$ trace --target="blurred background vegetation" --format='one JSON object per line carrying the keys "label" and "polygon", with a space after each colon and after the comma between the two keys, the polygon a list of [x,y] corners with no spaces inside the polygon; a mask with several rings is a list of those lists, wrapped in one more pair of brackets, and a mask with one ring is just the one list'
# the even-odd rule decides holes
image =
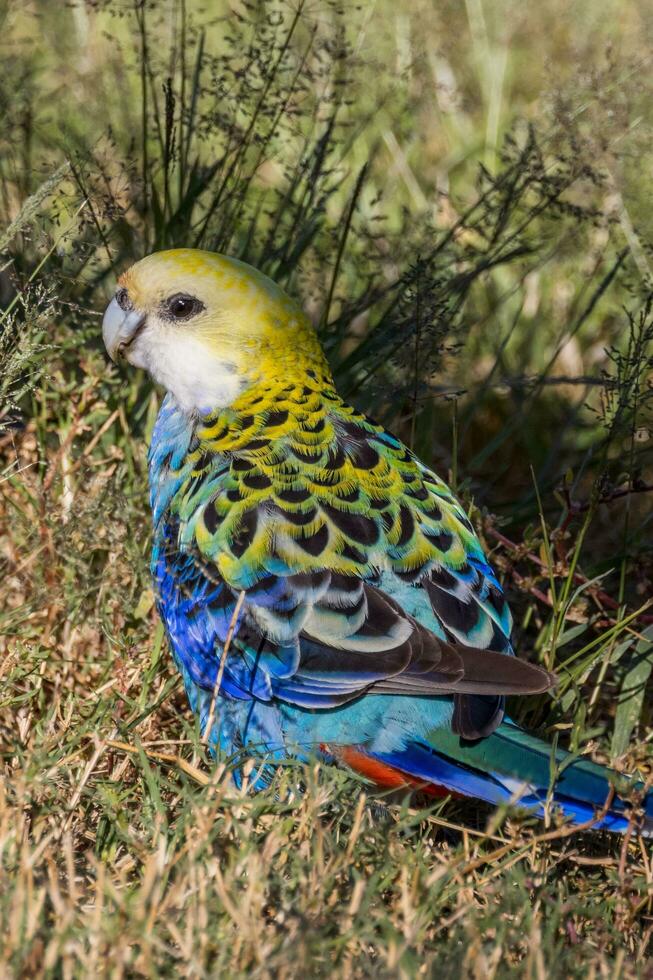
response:
{"label": "blurred background vegetation", "polygon": [[[285,776],[256,802],[213,775],[165,652],[146,569],[149,544],[145,453],[159,398],[146,378],[109,367],[100,340],[100,316],[120,271],[148,251],[186,244],[227,252],[260,267],[301,300],[321,332],[342,393],[390,426],[453,483],[468,506],[512,598],[517,649],[560,672],[555,694],[513,708],[517,717],[580,750],[646,775],[653,720],[646,692],[653,662],[653,313],[650,308],[653,229],[649,187],[653,170],[653,7],[637,0],[553,0],[537,5],[504,0],[377,2],[186,0],[75,0],[67,4],[0,2],[0,450],[1,629],[4,654],[0,746],[7,779],[0,805],[0,842],[13,887],[5,893],[4,968],[13,975],[162,974],[174,967],[190,975],[289,975],[340,969],[345,976],[430,974],[436,963],[454,975],[587,975],[591,968],[629,976],[645,959],[650,934],[653,873],[641,844],[593,839],[559,854],[504,817],[485,835],[487,812],[452,803],[437,816],[390,808],[383,819],[356,807],[361,787],[349,776],[304,774],[310,786],[301,804],[281,804]],[[487,873],[495,836],[515,842],[516,859]],[[281,822],[298,849],[285,871],[283,835],[274,838]],[[200,813],[203,838],[188,846]],[[482,827],[476,837],[453,828]]]}

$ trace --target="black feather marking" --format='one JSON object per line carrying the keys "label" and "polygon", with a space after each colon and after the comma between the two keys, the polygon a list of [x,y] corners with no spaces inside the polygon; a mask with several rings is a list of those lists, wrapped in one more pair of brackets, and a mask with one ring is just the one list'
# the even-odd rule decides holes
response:
{"label": "black feather marking", "polygon": [[221,428],[216,432],[211,434],[211,441],[219,441],[224,438],[227,434],[229,430],[228,426],[224,423]]}
{"label": "black feather marking", "polygon": [[384,512],[380,514],[382,523],[384,529],[386,533],[390,531],[394,524],[394,519],[392,514],[388,512]]}
{"label": "black feather marking", "polygon": [[353,447],[351,454],[352,463],[358,468],[365,470],[373,469],[379,462],[380,458],[378,452],[374,449],[372,445],[367,442],[361,442]]}
{"label": "black feather marking", "polygon": [[288,511],[276,504],[272,504],[272,509],[292,524],[299,527],[308,525],[314,520],[317,514],[317,510],[314,506],[305,512],[299,511]]}
{"label": "black feather marking", "polygon": [[359,631],[359,635],[387,635],[397,624],[398,620],[403,618],[388,600],[387,596],[378,590],[366,586],[365,591],[368,607],[368,612],[365,622]]}
{"label": "black feather marking", "polygon": [[346,456],[341,446],[339,444],[333,454],[330,453],[325,465],[325,468],[330,471],[334,471],[342,468],[346,461]]}
{"label": "black feather marking", "polygon": [[325,470],[323,473],[316,472],[312,477],[312,483],[318,486],[330,487],[336,484],[339,478],[336,471],[329,472]]}
{"label": "black feather marking", "polygon": [[354,576],[350,576],[336,572],[331,572],[331,587],[339,592],[352,593],[359,591],[362,584],[360,579]]}
{"label": "black feather marking", "polygon": [[308,489],[304,488],[298,489],[287,489],[279,491],[277,494],[278,499],[287,503],[302,503],[308,500],[311,495]]}
{"label": "black feather marking", "polygon": [[495,586],[491,586],[488,593],[487,602],[497,613],[500,617],[504,614],[507,601],[504,594],[498,590]]}
{"label": "black feather marking", "polygon": [[236,558],[240,558],[245,551],[253,541],[255,536],[257,525],[257,512],[256,508],[249,509],[242,515],[238,529],[234,535],[230,545],[230,549]]}
{"label": "black feather marking", "polygon": [[278,426],[283,424],[288,420],[289,412],[285,410],[271,410],[266,417],[266,426]]}
{"label": "black feather marking", "polygon": [[253,468],[253,462],[249,459],[237,456],[232,459],[231,467],[234,471],[239,472],[246,472]]}
{"label": "black feather marking", "polygon": [[297,538],[297,542],[301,547],[305,551],[312,556],[317,557],[323,552],[327,545],[329,537],[328,529],[326,525],[322,525],[319,529],[309,536]]}
{"label": "black feather marking", "polygon": [[502,652],[510,652],[511,648],[510,639],[503,631],[501,627],[492,620],[492,638],[488,648]]}
{"label": "black feather marking", "polygon": [[355,488],[349,492],[338,494],[338,500],[347,503],[352,503],[357,502],[360,496],[360,492],[358,488]]}
{"label": "black feather marking", "polygon": [[339,429],[352,439],[359,441],[364,441],[367,437],[367,433],[361,424],[362,420],[349,419],[344,421],[338,419],[338,425]]}
{"label": "black feather marking", "polygon": [[458,632],[467,633],[477,625],[479,617],[479,607],[476,601],[464,602],[455,596],[438,588],[427,580],[427,589],[434,611],[442,620],[444,625],[450,629]]}
{"label": "black feather marking", "polygon": [[407,495],[413,499],[420,501],[428,499],[430,495],[428,491],[422,483],[415,488],[407,488]]}
{"label": "black feather marking", "polygon": [[[216,611],[233,607],[234,598],[234,594],[224,583],[215,597],[211,600],[211,608]],[[202,570],[202,574],[206,575],[207,573],[205,566]]]}
{"label": "black feather marking", "polygon": [[299,460],[303,463],[312,464],[320,462],[322,457],[322,450],[320,449],[316,450],[305,447],[300,447],[296,445],[292,445],[290,448],[290,452]]}
{"label": "black feather marking", "polygon": [[312,572],[302,572],[288,576],[287,580],[290,587],[301,590],[312,589],[318,589],[326,583],[331,577],[329,571],[314,571]]}
{"label": "black feather marking", "polygon": [[357,548],[345,542],[341,553],[343,557],[354,562],[355,564],[363,565],[367,563],[367,556]]}
{"label": "black feather marking", "polygon": [[365,593],[362,588],[359,593],[352,594],[350,604],[343,608],[342,606],[329,603],[329,594],[323,599],[316,604],[316,608],[327,610],[332,610],[336,608],[348,617],[354,616],[361,611],[366,604],[366,598]]}
{"label": "black feather marking", "polygon": [[363,571],[362,573],[362,581],[371,586],[380,586],[382,578],[382,573],[380,569],[376,568],[371,568]]}
{"label": "black feather marking", "polygon": [[268,575],[263,577],[251,585],[248,589],[248,595],[253,595],[259,592],[266,592],[272,589],[277,581],[278,576],[272,575]]}
{"label": "black feather marking", "polygon": [[444,590],[455,590],[459,580],[453,575],[443,567],[438,567],[431,570],[430,578],[433,584]]}
{"label": "black feather marking", "polygon": [[323,502],[321,508],[333,522],[340,531],[356,542],[364,546],[374,545],[378,541],[379,530],[374,520],[363,515],[341,510]]}
{"label": "black feather marking", "polygon": [[222,519],[217,512],[214,500],[211,500],[206,506],[204,510],[203,520],[207,531],[211,534],[215,533]]}
{"label": "black feather marking", "polygon": [[453,542],[453,535],[446,531],[440,531],[436,533],[428,533],[429,540],[442,552],[448,551]]}
{"label": "black feather marking", "polygon": [[243,478],[243,485],[251,489],[258,490],[263,490],[268,488],[272,485],[272,481],[264,474],[259,472],[251,472]]}
{"label": "black feather marking", "polygon": [[398,548],[404,546],[412,537],[414,530],[414,518],[409,508],[402,506],[400,509],[400,523],[401,527],[399,539],[397,543]]}
{"label": "black feather marking", "polygon": [[234,488],[227,491],[226,496],[229,501],[234,503],[241,502],[243,498],[238,488]]}
{"label": "black feather marking", "polygon": [[246,451],[250,452],[253,451],[257,451],[261,449],[269,447],[270,443],[268,439],[253,439],[238,451],[240,452]]}
{"label": "black feather marking", "polygon": [[424,566],[418,566],[417,568],[405,570],[395,569],[394,572],[402,581],[411,584],[415,584],[422,578],[424,571]]}

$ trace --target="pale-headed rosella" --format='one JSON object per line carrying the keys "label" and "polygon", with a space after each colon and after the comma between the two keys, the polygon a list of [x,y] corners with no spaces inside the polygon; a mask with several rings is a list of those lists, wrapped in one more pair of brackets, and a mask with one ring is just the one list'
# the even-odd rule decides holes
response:
{"label": "pale-headed rosella", "polygon": [[[104,317],[103,334],[108,353],[145,369],[167,391],[155,426],[149,453],[153,541],[152,566],[159,611],[191,703],[211,744],[235,759],[251,756],[260,761],[255,783],[266,784],[276,762],[290,756],[337,761],[384,787],[419,787],[435,795],[452,792],[498,804],[511,801],[541,815],[547,799],[574,823],[589,821],[610,794],[609,771],[585,759],[573,760],[504,718],[504,696],[545,692],[555,681],[549,672],[512,655],[510,611],[468,516],[445,483],[397,438],[345,402],[338,394],[316,334],[303,310],[269,279],[241,261],[205,251],[178,249],[149,255],[125,272]],[[627,807],[617,795],[596,825],[622,831],[628,823]],[[653,797],[645,800],[644,833],[653,825]]]}

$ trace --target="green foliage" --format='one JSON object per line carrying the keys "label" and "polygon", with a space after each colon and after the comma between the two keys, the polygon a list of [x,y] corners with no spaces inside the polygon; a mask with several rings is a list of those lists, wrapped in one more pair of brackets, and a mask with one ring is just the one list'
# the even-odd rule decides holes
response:
{"label": "green foliage", "polygon": [[431,811],[394,800],[370,802],[349,774],[288,766],[264,793],[235,792],[226,770],[207,759],[165,648],[147,572],[149,542],[145,450],[159,401],[146,378],[109,367],[100,342],[100,316],[120,271],[147,251],[181,244],[220,249],[257,265],[299,297],[319,328],[342,391],[391,426],[452,481],[467,503],[510,593],[518,651],[560,672],[555,694],[511,706],[516,718],[576,748],[650,775],[650,699],[653,560],[651,541],[653,324],[650,265],[652,231],[646,176],[651,166],[650,17],[638,3],[524,5],[508,0],[350,6],[331,1],[202,4],[199,0],[3,4],[0,112],[0,566],[3,573],[0,840],[3,868],[0,960],[5,975],[378,976],[636,975],[648,952],[652,891],[649,853],[643,844],[599,836],[569,838],[463,802],[446,801]]}

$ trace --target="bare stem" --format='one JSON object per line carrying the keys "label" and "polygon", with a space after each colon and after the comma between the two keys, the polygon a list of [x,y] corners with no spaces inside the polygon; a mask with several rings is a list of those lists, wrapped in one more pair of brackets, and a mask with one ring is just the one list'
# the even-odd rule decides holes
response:
{"label": "bare stem", "polygon": [[245,590],[242,590],[239,595],[231,618],[222,652],[219,666],[214,687],[207,721],[202,739],[202,744],[207,745],[213,723],[217,701],[217,697],[220,689],[226,663],[227,656],[233,636],[238,618],[240,612],[245,598]]}

